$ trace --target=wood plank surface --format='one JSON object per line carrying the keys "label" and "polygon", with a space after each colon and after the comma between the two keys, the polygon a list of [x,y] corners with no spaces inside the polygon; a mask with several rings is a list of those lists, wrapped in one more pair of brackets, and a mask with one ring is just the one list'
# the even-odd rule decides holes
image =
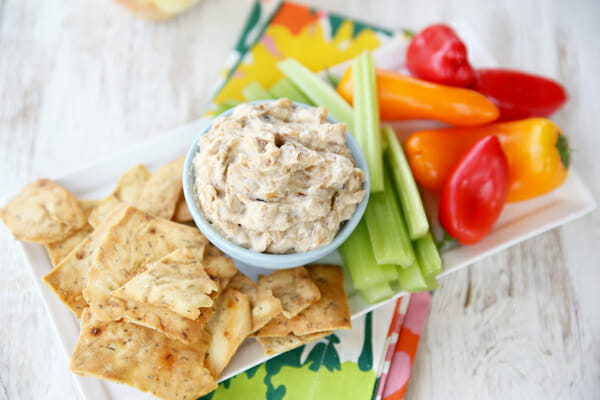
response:
{"label": "wood plank surface", "polygon": [[[0,0],[0,195],[17,190],[35,177],[60,175],[86,163],[200,117],[211,95],[215,79],[250,7],[252,0],[206,0],[186,15],[166,23],[154,24],[136,20],[111,0],[65,1]],[[585,218],[537,237],[446,278],[434,298],[407,395],[408,399],[554,398],[600,399],[600,211]],[[437,21],[460,22],[469,25],[502,66],[540,73],[563,82],[571,95],[568,105],[555,118],[569,136],[574,152],[574,164],[596,197],[600,199],[600,121],[598,107],[600,103],[600,1],[534,0],[530,1],[432,0],[409,1],[313,0],[307,3],[392,28],[418,28]],[[60,344],[15,242],[2,224],[0,236],[0,399],[81,399]]]}

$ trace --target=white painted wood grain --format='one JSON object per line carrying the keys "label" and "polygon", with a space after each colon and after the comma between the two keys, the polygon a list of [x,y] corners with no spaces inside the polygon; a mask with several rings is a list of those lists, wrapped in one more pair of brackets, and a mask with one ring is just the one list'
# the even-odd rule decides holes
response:
{"label": "white painted wood grain", "polygon": [[[68,1],[64,0],[0,0],[0,194],[17,189],[35,177],[56,175],[199,117],[208,101],[213,83],[237,34],[237,29],[251,5],[251,0],[208,0],[179,19],[158,25],[136,20],[109,0]],[[407,395],[409,399],[555,398],[600,399],[600,212],[589,217],[543,235],[445,279],[442,289],[436,292]],[[396,1],[332,0],[320,2],[312,0],[308,3],[393,28],[417,28],[436,21],[461,21],[471,26],[501,65],[545,74],[565,83],[572,97],[567,107],[556,116],[576,149],[575,164],[596,197],[600,199],[600,150],[598,106],[600,102],[600,24],[600,2],[593,0],[568,1],[554,0],[516,1],[444,0]],[[79,399],[68,365],[18,250],[4,226],[0,228],[0,399]]]}

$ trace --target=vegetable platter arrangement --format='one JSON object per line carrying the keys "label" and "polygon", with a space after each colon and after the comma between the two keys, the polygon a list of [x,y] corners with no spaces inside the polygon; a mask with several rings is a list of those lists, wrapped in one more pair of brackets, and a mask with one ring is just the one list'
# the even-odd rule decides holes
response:
{"label": "vegetable platter arrangement", "polygon": [[[278,65],[285,77],[268,89],[254,81],[242,91],[248,101],[286,97],[297,102],[327,108],[331,117],[346,124],[364,151],[371,175],[371,195],[364,218],[339,251],[355,287],[366,302],[376,303],[400,291],[414,292],[435,289],[438,285],[436,278],[443,270],[439,248],[450,242],[466,246],[478,243],[493,229],[507,203],[524,201],[550,192],[564,183],[568,175],[571,153],[567,138],[557,124],[548,118],[567,102],[567,93],[561,85],[549,79],[523,72],[504,69],[477,69],[470,64],[466,46],[450,26],[435,24],[414,35],[406,51],[406,74],[376,68],[371,54],[366,52],[356,58],[339,78],[330,75],[322,79],[293,59],[282,60]],[[391,122],[423,119],[439,121],[446,127],[412,132],[402,143],[391,126]],[[233,101],[219,104],[217,114],[240,103]],[[423,205],[422,196],[435,199],[435,210]],[[437,225],[444,229],[437,242],[433,232]]]}

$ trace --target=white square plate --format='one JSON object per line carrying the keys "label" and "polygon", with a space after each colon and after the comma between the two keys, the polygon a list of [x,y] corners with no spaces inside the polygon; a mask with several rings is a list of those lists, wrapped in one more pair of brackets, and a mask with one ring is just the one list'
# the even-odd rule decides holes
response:
{"label": "white square plate", "polygon": [[[571,171],[568,180],[558,189],[548,194],[529,201],[507,205],[494,230],[480,243],[470,246],[460,246],[443,252],[444,268],[443,277],[487,256],[584,215],[595,208],[595,201],[576,173]],[[200,120],[112,157],[97,162],[55,180],[79,198],[101,198],[112,191],[121,174],[132,166],[142,163],[153,171],[161,165],[185,154],[197,133],[209,121]],[[43,246],[19,242],[25,258],[55,326],[67,356],[71,355],[79,334],[79,322],[73,315],[42,282],[42,277],[52,269],[52,265]],[[75,377],[86,400],[111,398],[128,399],[147,399],[151,396],[121,385],[103,382],[98,379]],[[255,340],[246,340],[222,375],[221,380],[226,379],[268,359],[263,353],[261,346]],[[354,290],[348,277],[346,285],[348,291],[350,308],[353,319],[384,304],[367,305]],[[333,254],[325,261],[342,263],[337,254]],[[240,269],[252,276],[257,272],[239,264]]]}

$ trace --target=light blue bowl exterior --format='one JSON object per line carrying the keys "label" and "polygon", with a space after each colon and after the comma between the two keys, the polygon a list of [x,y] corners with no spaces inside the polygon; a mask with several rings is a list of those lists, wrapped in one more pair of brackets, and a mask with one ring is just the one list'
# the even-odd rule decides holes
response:
{"label": "light blue bowl exterior", "polygon": [[[195,178],[194,174],[193,161],[198,151],[198,138],[206,133],[212,128],[212,123],[199,133],[195,139],[186,156],[183,172],[183,189],[186,202],[196,224],[200,230],[208,239],[212,243],[222,251],[234,259],[253,266],[271,269],[285,269],[307,264],[323,257],[335,251],[348,237],[356,227],[364,214],[368,202],[370,187],[370,176],[366,159],[360,147],[349,131],[346,131],[346,144],[351,151],[357,167],[363,170],[365,174],[365,180],[362,186],[366,193],[351,219],[345,221],[332,242],[323,247],[306,252],[283,254],[273,254],[256,252],[233,243],[224,237],[205,219],[197,201],[194,189]],[[216,117],[229,116],[233,113],[233,108]],[[293,103],[299,107],[310,108],[310,106],[300,103]],[[270,101],[256,101],[250,103],[265,103]],[[334,119],[328,117],[329,122],[336,123]]]}

